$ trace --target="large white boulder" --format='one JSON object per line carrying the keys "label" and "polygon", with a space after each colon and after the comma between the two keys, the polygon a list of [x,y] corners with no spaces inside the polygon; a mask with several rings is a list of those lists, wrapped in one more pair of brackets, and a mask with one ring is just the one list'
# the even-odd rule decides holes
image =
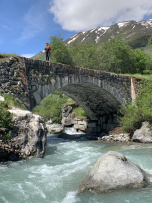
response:
{"label": "large white boulder", "polygon": [[79,188],[79,192],[82,192],[88,190],[92,190],[98,192],[107,192],[118,189],[129,188],[141,188],[146,187],[149,183],[149,182],[145,174],[146,174],[142,169],[132,162],[126,158],[126,157],[119,153],[114,151],[110,151],[99,158],[88,175],[87,176],[82,183]]}
{"label": "large white boulder", "polygon": [[151,143],[152,141],[152,126],[148,123],[150,122],[144,122],[143,121],[142,126],[141,128],[136,130],[133,135],[132,140],[132,141],[146,143]]}
{"label": "large white boulder", "polygon": [[31,112],[26,110],[22,110],[15,108],[12,109],[8,111],[13,114],[13,127],[11,135],[12,137],[10,141],[11,145],[13,145],[15,149],[16,152],[18,152],[19,159],[28,159],[34,157],[43,157],[45,153],[46,147],[47,137],[47,130],[45,124],[45,122],[41,116],[34,114]]}

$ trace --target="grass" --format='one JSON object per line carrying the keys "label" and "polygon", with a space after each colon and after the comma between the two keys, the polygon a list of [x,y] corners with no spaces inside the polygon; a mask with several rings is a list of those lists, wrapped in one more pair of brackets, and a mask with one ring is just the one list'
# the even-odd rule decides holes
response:
{"label": "grass", "polygon": [[7,59],[11,57],[15,57],[19,55],[14,54],[0,53],[0,61],[6,60]]}
{"label": "grass", "polygon": [[138,74],[122,74],[128,76],[132,76],[136,78],[145,79],[151,81],[152,81],[152,74],[142,74],[144,75],[140,74],[136,73]]}
{"label": "grass", "polygon": [[19,100],[20,99],[17,99],[10,95],[6,94],[1,94],[0,96],[2,96],[6,99],[5,100],[3,103],[8,106],[8,108],[16,107],[20,109],[25,109]]}
{"label": "grass", "polygon": [[75,113],[76,117],[80,119],[86,119],[87,117],[87,115],[85,111],[79,106],[73,109],[73,113]]}
{"label": "grass", "polygon": [[36,60],[40,60],[45,61],[46,60],[46,56],[45,53],[41,52],[39,52],[39,53],[31,57],[32,59]]}
{"label": "grass", "polygon": [[78,106],[78,104],[72,100],[72,99],[58,91],[55,91],[55,92],[49,95],[41,101],[39,105],[36,106],[33,110],[33,112],[42,116],[45,120],[46,121],[50,119],[51,118],[54,123],[60,123],[62,119],[62,113],[61,111],[62,105],[72,105],[73,107],[73,115],[78,118],[86,118],[86,114],[82,108]]}

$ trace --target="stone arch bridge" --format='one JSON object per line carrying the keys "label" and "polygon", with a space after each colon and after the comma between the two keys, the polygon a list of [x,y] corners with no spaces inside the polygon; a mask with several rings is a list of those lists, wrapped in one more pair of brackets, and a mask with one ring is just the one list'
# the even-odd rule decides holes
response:
{"label": "stone arch bridge", "polygon": [[68,65],[58,64],[44,61],[29,59],[21,57],[13,57],[5,61],[0,62],[0,94],[4,93],[8,93],[12,94],[21,101],[25,105],[27,109],[31,110],[43,99],[51,93],[53,93],[56,89],[64,93],[70,97],[80,105],[85,111],[91,120],[96,120],[101,128],[101,125],[103,129],[111,128],[117,125],[116,117],[120,104],[124,104],[129,100],[133,100],[136,96],[138,88],[139,81],[132,77],[115,74],[111,73],[101,72],[94,70],[76,67],[72,67]]}

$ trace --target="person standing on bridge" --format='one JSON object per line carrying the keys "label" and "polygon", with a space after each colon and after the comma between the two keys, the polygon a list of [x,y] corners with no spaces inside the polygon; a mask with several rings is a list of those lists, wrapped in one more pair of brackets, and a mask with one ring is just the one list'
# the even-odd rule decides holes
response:
{"label": "person standing on bridge", "polygon": [[48,42],[46,42],[46,47],[45,45],[44,49],[46,53],[46,61],[49,61],[50,51],[50,47]]}

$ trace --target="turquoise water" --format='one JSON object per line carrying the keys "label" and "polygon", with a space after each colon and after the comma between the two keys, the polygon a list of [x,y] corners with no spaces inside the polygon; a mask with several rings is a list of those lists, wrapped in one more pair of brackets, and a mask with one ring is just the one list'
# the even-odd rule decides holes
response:
{"label": "turquoise water", "polygon": [[[121,190],[105,194],[99,194],[87,192],[88,193],[78,194],[77,190],[82,180],[90,170],[93,165],[99,157],[108,151],[113,150],[119,151],[146,171],[152,174],[152,148],[150,144],[136,144],[141,148],[137,149],[122,149],[122,146],[127,145],[126,143],[122,143],[116,144],[97,141],[66,141],[50,135],[48,138],[47,151],[45,156],[43,159],[37,158],[27,161],[11,162],[6,165],[0,165],[0,203],[119,203],[148,203],[152,202],[152,186],[143,189],[127,190]],[[132,145],[133,143],[128,144]],[[151,183],[152,179],[150,179]]]}

